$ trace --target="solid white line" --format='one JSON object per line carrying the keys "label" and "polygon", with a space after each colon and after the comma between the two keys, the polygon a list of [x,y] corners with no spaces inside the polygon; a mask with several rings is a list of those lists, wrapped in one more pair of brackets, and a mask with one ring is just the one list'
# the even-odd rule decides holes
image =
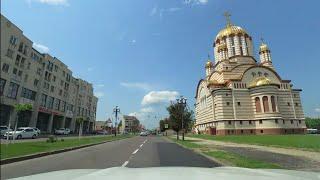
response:
{"label": "solid white line", "polygon": [[139,149],[137,149],[131,154],[136,154],[137,153]]}
{"label": "solid white line", "polygon": [[125,167],[129,162],[130,161],[125,161],[122,165],[122,167]]}
{"label": "solid white line", "polygon": [[147,138],[146,140],[142,143],[146,143],[147,142]]}
{"label": "solid white line", "polygon": [[140,146],[140,149],[143,145],[142,143]]}

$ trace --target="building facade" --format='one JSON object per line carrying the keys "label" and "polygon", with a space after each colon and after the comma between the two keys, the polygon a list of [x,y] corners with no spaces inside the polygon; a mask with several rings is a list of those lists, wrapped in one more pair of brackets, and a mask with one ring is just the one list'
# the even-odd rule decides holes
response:
{"label": "building facade", "polygon": [[275,69],[272,63],[271,52],[268,46],[264,42],[260,45],[259,52],[260,61],[258,61],[254,58],[252,37],[243,28],[234,25],[228,20],[226,27],[220,31],[213,42],[215,64],[209,58],[205,66],[205,77],[199,81],[196,91],[196,97],[195,111],[196,121],[194,131],[202,133],[206,133],[216,135],[249,134],[277,134],[300,133],[305,133],[306,127],[304,120],[304,115],[300,97],[301,89],[295,89],[289,80],[282,79]]}
{"label": "building facade", "polygon": [[[12,128],[17,121],[19,127],[26,126],[37,127],[44,132],[51,133],[55,129],[63,127],[69,128],[74,132],[77,128],[75,119],[81,116],[85,118],[84,127],[84,132],[92,130],[94,126],[97,104],[98,99],[93,94],[93,89],[92,84],[78,78],[72,77],[72,71],[61,61],[57,58],[50,55],[41,53],[33,48],[33,42],[27,38],[19,28],[1,14],[1,55],[0,88],[1,102],[0,125],[10,125]],[[13,106],[17,104],[32,104],[32,110],[26,113],[26,115],[17,119],[17,113]]]}
{"label": "building facade", "polygon": [[122,118],[122,122],[121,131],[122,133],[126,132],[130,133],[133,132],[133,133],[141,131],[140,130],[140,121],[134,116],[130,116],[124,115]]}

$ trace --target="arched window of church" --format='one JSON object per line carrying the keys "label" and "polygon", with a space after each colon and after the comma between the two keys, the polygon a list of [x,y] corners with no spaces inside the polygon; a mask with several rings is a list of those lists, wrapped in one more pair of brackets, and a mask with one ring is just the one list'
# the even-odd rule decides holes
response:
{"label": "arched window of church", "polygon": [[258,74],[260,76],[263,74],[259,71]]}
{"label": "arched window of church", "polygon": [[272,96],[271,97],[272,111],[275,112],[276,112],[276,109],[275,98],[276,97]]}
{"label": "arched window of church", "polygon": [[252,72],[252,76],[255,77],[256,75],[256,73],[254,72]]}
{"label": "arched window of church", "polygon": [[264,76],[267,77],[268,77],[269,74],[268,73],[264,73]]}
{"label": "arched window of church", "polygon": [[260,99],[259,97],[256,97],[255,100],[256,112],[261,112],[261,108]]}
{"label": "arched window of church", "polygon": [[240,48],[240,54],[243,55],[243,49],[241,45]]}
{"label": "arched window of church", "polygon": [[262,101],[263,99],[264,112],[269,112],[269,108],[268,97],[267,96],[263,96]]}

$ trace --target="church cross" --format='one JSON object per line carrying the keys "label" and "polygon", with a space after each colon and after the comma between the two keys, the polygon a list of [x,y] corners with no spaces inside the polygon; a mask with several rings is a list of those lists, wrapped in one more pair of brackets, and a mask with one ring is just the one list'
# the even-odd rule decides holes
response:
{"label": "church cross", "polygon": [[223,15],[225,16],[227,22],[227,26],[230,26],[231,24],[231,19],[230,21],[231,14],[229,12],[225,12]]}

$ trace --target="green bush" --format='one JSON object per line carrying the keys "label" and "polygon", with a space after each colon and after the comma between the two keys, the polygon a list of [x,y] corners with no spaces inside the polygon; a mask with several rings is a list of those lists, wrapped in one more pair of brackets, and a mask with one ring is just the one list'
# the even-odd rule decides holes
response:
{"label": "green bush", "polygon": [[51,143],[57,142],[57,137],[56,137],[52,135],[50,135],[46,141],[46,142]]}
{"label": "green bush", "polygon": [[61,141],[64,142],[64,139],[62,137]]}

